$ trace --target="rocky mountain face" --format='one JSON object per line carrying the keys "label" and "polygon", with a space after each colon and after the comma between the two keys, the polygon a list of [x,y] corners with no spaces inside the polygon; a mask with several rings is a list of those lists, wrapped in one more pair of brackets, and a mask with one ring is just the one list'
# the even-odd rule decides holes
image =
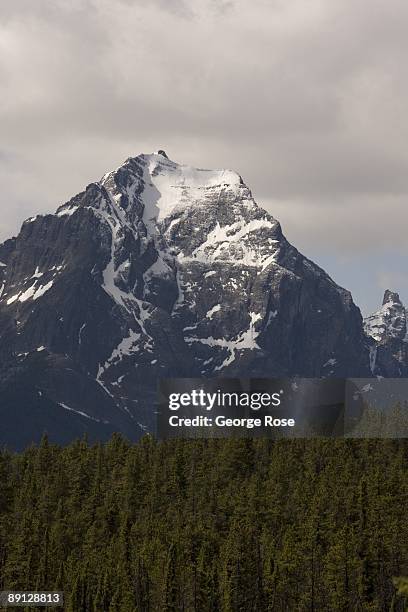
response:
{"label": "rocky mountain face", "polygon": [[364,324],[365,332],[369,339],[370,367],[372,374],[387,377],[395,377],[408,376],[408,349],[407,326],[407,312],[397,293],[387,290],[384,295],[382,306],[379,310],[365,319]]}
{"label": "rocky mountain face", "polygon": [[[92,439],[101,439],[118,429],[134,440],[147,430],[153,431],[157,380],[163,377],[196,377],[271,376],[338,377],[371,375],[369,346],[375,340],[366,338],[359,309],[354,305],[350,293],[337,285],[324,271],[298,252],[283,236],[279,222],[255,203],[250,190],[237,173],[228,170],[212,171],[176,164],[162,152],[128,159],[122,166],[90,185],[51,215],[38,215],[25,221],[18,236],[0,245],[0,411],[4,425],[1,441],[21,447],[48,431],[51,438],[62,443],[86,431]],[[392,314],[395,330],[405,334],[406,324]]]}

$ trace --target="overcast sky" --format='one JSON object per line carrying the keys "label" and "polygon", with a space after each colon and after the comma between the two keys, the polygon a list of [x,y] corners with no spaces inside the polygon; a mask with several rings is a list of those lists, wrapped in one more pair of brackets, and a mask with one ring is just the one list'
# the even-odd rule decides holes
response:
{"label": "overcast sky", "polygon": [[299,250],[322,266],[339,283],[351,290],[363,313],[377,308],[387,287],[397,291],[408,304],[408,249],[406,236],[408,177],[408,36],[408,2],[404,0],[106,0],[0,0],[0,241],[16,233],[25,218],[39,212],[48,212],[130,156],[163,148],[173,160],[201,167],[225,167],[237,170],[252,189],[255,199],[281,221],[286,236]]}

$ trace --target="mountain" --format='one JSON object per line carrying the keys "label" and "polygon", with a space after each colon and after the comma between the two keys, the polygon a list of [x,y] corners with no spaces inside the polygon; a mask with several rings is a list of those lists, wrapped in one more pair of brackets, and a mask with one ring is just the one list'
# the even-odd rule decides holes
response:
{"label": "mountain", "polygon": [[372,374],[390,377],[408,377],[408,348],[407,325],[407,312],[398,294],[386,289],[381,308],[376,312],[365,319],[364,324],[365,333],[370,338],[370,366]]}
{"label": "mountain", "polygon": [[4,427],[0,441],[22,447],[47,430],[51,438],[63,443],[85,431],[93,440],[108,437],[112,430],[121,430],[132,440],[153,429],[157,380],[162,377],[305,376],[314,377],[371,376],[367,343],[360,312],[348,291],[338,286],[324,271],[297,251],[286,239],[277,220],[256,204],[248,187],[237,173],[229,170],[204,170],[174,163],[161,151],[128,159],[118,169],[103,176],[57,210],[55,214],[38,215],[25,221],[18,236],[0,245],[0,413]]}

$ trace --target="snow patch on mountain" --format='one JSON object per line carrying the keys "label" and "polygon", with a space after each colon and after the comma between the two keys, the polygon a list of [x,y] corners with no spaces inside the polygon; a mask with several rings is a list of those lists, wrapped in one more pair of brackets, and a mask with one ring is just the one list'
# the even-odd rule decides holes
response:
{"label": "snow patch on mountain", "polygon": [[273,311],[271,310],[268,315],[268,319],[265,327],[268,327],[272,321],[274,319],[275,319],[278,313],[278,311],[276,310]]}
{"label": "snow patch on mountain", "polygon": [[141,337],[141,333],[137,333],[133,330],[129,330],[129,335],[123,339],[119,344],[113,351],[111,355],[103,365],[100,365],[97,376],[98,380],[100,380],[103,374],[110,366],[115,365],[122,360],[124,356],[129,355],[135,352],[141,350],[138,344]]}
{"label": "snow patch on mountain", "polygon": [[66,216],[70,216],[79,209],[79,206],[71,206],[73,207],[61,208],[57,214],[58,217]]}
{"label": "snow patch on mountain", "polygon": [[217,304],[209,310],[206,314],[206,318],[211,319],[215,314],[221,310],[221,305],[219,304]]}
{"label": "snow patch on mountain", "polygon": [[54,283],[54,281],[52,280],[44,285],[37,286],[37,281],[27,289],[23,292],[16,294],[7,300],[7,305],[12,305],[15,301],[24,302],[30,299],[34,301],[43,296],[46,292],[50,290]]}
{"label": "snow patch on mountain", "polygon": [[370,370],[372,374],[374,374],[376,365],[377,353],[378,347],[375,345],[369,347],[369,356]]}
{"label": "snow patch on mountain", "polygon": [[258,248],[251,235],[258,232],[275,229],[277,223],[265,217],[261,219],[254,219],[248,222],[240,219],[233,224],[221,226],[218,221],[213,229],[199,246],[195,248],[191,255],[180,254],[179,259],[183,261],[198,261],[204,264],[210,264],[217,261],[227,261],[236,265],[243,265],[259,267],[263,270],[275,260],[278,253],[278,248],[272,248],[280,242],[271,239],[267,255],[263,255],[262,251]]}
{"label": "snow patch on mountain", "polygon": [[85,329],[86,325],[86,323],[83,323],[80,328],[78,334],[78,344],[80,345],[82,344],[82,340],[83,330]]}
{"label": "snow patch on mountain", "polygon": [[42,271],[41,273],[38,266],[37,266],[34,273],[31,277],[32,278],[41,278],[44,274]]}
{"label": "snow patch on mountain", "polygon": [[98,422],[108,423],[108,421],[103,421],[92,416],[82,411],[74,409],[70,407],[64,403],[60,402],[58,402],[59,406],[68,411],[73,412],[77,414],[93,421]]}
{"label": "snow patch on mountain", "polygon": [[218,371],[223,369],[234,361],[237,355],[237,351],[244,350],[261,350],[256,341],[260,331],[255,329],[255,323],[263,318],[260,313],[250,312],[250,323],[248,329],[240,333],[237,337],[232,339],[208,337],[204,338],[194,337],[185,338],[185,341],[190,344],[197,342],[212,347],[217,347],[223,349],[227,349],[228,355],[220,365],[214,368],[214,371]]}
{"label": "snow patch on mountain", "polygon": [[178,164],[160,154],[144,155],[145,162],[143,199],[144,203],[144,211],[143,220],[147,226],[151,227],[177,212],[181,211],[192,201],[199,202],[205,195],[206,191],[212,191],[227,187],[238,190],[241,180],[238,174],[230,170],[207,170],[194,168],[190,166]]}

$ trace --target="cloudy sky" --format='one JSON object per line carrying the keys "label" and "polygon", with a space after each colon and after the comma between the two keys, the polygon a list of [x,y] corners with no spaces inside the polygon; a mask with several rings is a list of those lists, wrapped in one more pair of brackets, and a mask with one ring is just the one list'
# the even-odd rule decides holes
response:
{"label": "cloudy sky", "polygon": [[235,168],[250,186],[257,201],[281,221],[285,234],[301,251],[325,268],[338,283],[350,289],[363,313],[376,309],[386,288],[397,290],[408,305],[408,247],[406,238],[408,177],[408,80],[405,75],[408,58],[408,2],[402,0],[120,0],[0,0],[0,241],[17,232],[23,219],[38,212],[49,211],[131,155],[163,148],[173,160],[201,167]]}

